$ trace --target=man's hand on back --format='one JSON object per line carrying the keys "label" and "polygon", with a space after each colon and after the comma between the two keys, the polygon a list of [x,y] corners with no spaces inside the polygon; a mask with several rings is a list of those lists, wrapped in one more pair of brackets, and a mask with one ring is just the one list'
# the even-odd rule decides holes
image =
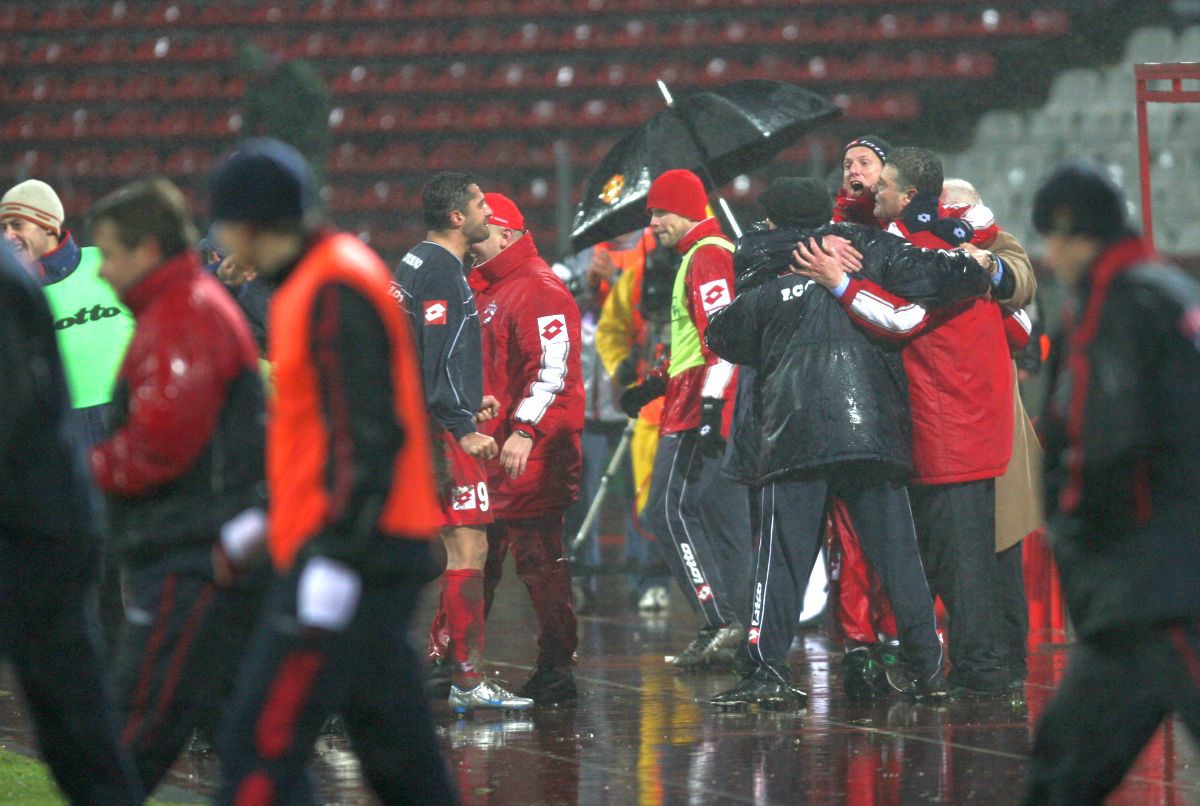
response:
{"label": "man's hand on back", "polygon": [[810,238],[805,241],[798,242],[792,254],[792,273],[809,278],[826,288],[835,288],[840,285],[848,271],[856,271],[861,268],[861,255],[846,241],[846,245],[857,256],[856,261],[849,264],[852,268],[847,268],[842,256],[834,249],[845,249],[828,244],[818,244],[815,239]]}

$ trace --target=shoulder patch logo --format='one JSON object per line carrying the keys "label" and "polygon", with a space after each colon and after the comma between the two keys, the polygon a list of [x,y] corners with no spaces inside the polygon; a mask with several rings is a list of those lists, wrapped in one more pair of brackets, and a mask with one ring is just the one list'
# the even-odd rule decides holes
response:
{"label": "shoulder patch logo", "polygon": [[543,345],[561,343],[567,343],[569,339],[567,334],[565,316],[561,315],[540,316],[537,320],[540,341]]}
{"label": "shoulder patch logo", "polygon": [[708,313],[729,305],[732,300],[728,282],[723,279],[703,283],[700,287],[699,291],[704,311]]}
{"label": "shoulder patch logo", "polygon": [[424,304],[424,320],[426,325],[445,325],[447,322],[447,300],[427,300]]}

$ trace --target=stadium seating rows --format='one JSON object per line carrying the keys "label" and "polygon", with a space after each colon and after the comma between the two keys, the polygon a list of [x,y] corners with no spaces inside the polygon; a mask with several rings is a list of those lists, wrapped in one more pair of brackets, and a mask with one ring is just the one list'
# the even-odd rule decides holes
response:
{"label": "stadium seating rows", "polygon": [[[947,175],[971,176],[1000,222],[1027,240],[1033,238],[1027,216],[1032,194],[1042,176],[1064,159],[1087,158],[1104,166],[1112,179],[1127,193],[1133,218],[1140,221],[1140,176],[1138,164],[1134,64],[1152,62],[1200,61],[1200,24],[1179,32],[1160,26],[1143,27],[1132,33],[1119,63],[1111,67],[1066,70],[1055,77],[1045,106],[1029,111],[995,110],[985,113],[978,122],[975,141],[964,153],[946,157]],[[1156,240],[1163,250],[1200,256],[1200,161],[1200,104],[1148,104],[1147,113]]]}
{"label": "stadium seating rows", "polygon": [[[950,83],[961,90],[997,75],[1005,50],[1063,37],[1084,3],[1074,0],[1019,0],[1001,5],[981,0],[863,0],[851,6],[832,0],[470,0],[455,4],[438,0],[233,0],[227,2],[114,0],[110,3],[15,0],[0,7],[0,139],[0,177],[7,181],[47,171],[64,185],[69,212],[76,215],[119,179],[153,170],[168,174],[194,194],[213,158],[244,130],[240,101],[247,85],[234,63],[240,41],[253,41],[273,59],[309,58],[328,81],[336,105],[329,121],[336,145],[325,167],[325,197],[340,224],[357,227],[381,246],[412,235],[412,224],[396,224],[396,214],[413,210],[419,181],[434,170],[471,164],[491,187],[511,193],[532,210],[531,220],[545,243],[553,240],[554,141],[567,142],[578,179],[623,133],[663,107],[652,83],[661,76],[679,93],[742,78],[777,78],[823,91],[844,110],[843,122],[826,136],[810,138],[775,160],[809,169],[836,156],[843,132],[872,128],[899,132],[927,116],[927,90]],[[1025,120],[980,138],[1027,134]],[[757,180],[742,183],[746,199],[761,185]],[[1115,114],[1112,128],[1125,130],[1129,119]]]}

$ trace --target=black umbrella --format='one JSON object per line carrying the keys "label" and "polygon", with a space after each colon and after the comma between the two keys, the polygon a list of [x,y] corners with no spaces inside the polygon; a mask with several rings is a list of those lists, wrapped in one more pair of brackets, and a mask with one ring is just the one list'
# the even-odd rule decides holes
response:
{"label": "black umbrella", "polygon": [[723,87],[682,97],[638,127],[614,146],[590,174],[572,226],[571,247],[576,251],[646,225],[645,198],[652,180],[667,169],[684,168],[698,172],[710,191],[737,176],[762,166],[821,122],[837,115],[840,110],[832,102],[804,88],[771,80],[742,80]]}

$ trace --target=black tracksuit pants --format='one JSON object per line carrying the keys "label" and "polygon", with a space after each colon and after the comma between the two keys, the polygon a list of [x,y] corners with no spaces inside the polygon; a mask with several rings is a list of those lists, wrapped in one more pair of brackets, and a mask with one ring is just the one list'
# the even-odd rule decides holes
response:
{"label": "black tracksuit pants", "polygon": [[427,546],[415,543],[410,550],[422,552],[422,571],[407,577],[365,578],[353,620],[342,633],[301,627],[296,618],[299,567],[275,582],[256,630],[236,690],[229,720],[217,744],[224,778],[215,803],[243,806],[280,803],[303,804],[315,802],[306,769],[318,733],[330,713],[341,713],[365,777],[383,803],[439,806],[458,803],[438,751],[419,661],[409,643],[408,628],[423,585],[429,580]]}
{"label": "black tracksuit pants", "polygon": [[876,571],[893,608],[907,668],[916,676],[928,678],[941,668],[943,653],[936,633],[934,610],[918,550],[905,486],[897,482],[876,483],[863,487],[849,479],[832,483],[822,478],[780,480],[763,486],[761,493],[762,520],[754,570],[751,616],[747,647],[752,660],[761,668],[769,669],[784,679],[790,679],[786,660],[803,604],[804,593],[820,547],[827,497],[836,495],[845,502],[863,550]]}
{"label": "black tracksuit pants", "polygon": [[116,714],[105,685],[95,614],[94,579],[97,555],[93,549],[58,541],[51,535],[0,535],[0,655],[8,657],[15,666],[37,734],[40,750],[62,792],[75,804],[138,804],[144,800],[133,765],[118,742]]}
{"label": "black tracksuit pants", "polygon": [[151,794],[185,747],[196,727],[213,725],[229,693],[233,679],[258,616],[269,571],[258,571],[232,587],[217,587],[212,579],[208,549],[202,549],[126,570],[126,620],[119,635],[114,673],[121,724],[121,740],[131,753],[146,792]]}
{"label": "black tracksuit pants", "polygon": [[951,668],[948,676],[951,684],[981,691],[1001,691],[1008,684],[1008,671],[1002,659],[1001,626],[1003,619],[998,585],[999,571],[995,549],[995,479],[940,485],[909,485],[909,492],[918,539],[932,594],[942,598],[949,618],[947,639]]}
{"label": "black tracksuit pants", "polygon": [[1145,625],[1084,641],[1072,651],[1062,684],[1044,712],[1035,734],[1027,805],[1058,804],[1076,806],[1099,803],[1116,788],[1163,720],[1177,713],[1195,740],[1200,740],[1200,624],[1195,621]]}
{"label": "black tracksuit pants", "polygon": [[752,549],[748,494],[745,487],[723,477],[720,472],[721,456],[704,451],[695,430],[662,436],[658,444],[646,512],[646,516],[667,564],[681,589],[708,626],[724,626],[736,621],[745,625],[749,608],[749,566]]}

